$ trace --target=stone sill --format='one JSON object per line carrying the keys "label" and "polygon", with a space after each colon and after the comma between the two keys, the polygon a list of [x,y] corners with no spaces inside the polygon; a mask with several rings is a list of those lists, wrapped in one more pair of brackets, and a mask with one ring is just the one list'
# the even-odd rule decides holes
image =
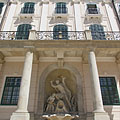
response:
{"label": "stone sill", "polygon": [[0,105],[0,109],[3,108],[17,108],[17,104],[16,106],[14,105]]}

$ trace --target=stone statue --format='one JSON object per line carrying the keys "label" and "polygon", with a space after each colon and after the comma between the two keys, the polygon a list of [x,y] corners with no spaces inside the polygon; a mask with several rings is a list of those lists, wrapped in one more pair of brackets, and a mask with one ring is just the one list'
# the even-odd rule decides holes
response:
{"label": "stone statue", "polygon": [[52,81],[50,81],[51,85],[51,87],[53,87],[56,91],[56,93],[54,93],[50,96],[48,97],[47,102],[47,106],[45,110],[45,112],[50,113],[61,113],[59,114],[63,113],[67,113],[72,111],[76,111],[76,107],[77,107],[76,101],[74,96],[72,96],[71,92],[68,88],[65,83],[65,80],[66,78],[62,76],[58,77],[54,82]]}
{"label": "stone statue", "polygon": [[47,105],[46,112],[51,113],[53,113],[55,109],[54,105],[56,104],[54,104],[55,98],[55,94],[53,93],[47,100]]}

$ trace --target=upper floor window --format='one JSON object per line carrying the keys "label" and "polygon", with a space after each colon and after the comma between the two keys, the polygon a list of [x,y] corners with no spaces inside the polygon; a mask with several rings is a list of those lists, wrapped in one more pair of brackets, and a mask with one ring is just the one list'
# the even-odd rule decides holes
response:
{"label": "upper floor window", "polygon": [[96,4],[87,4],[87,13],[90,14],[98,14],[98,12],[99,12]]}
{"label": "upper floor window", "polygon": [[54,26],[53,31],[53,39],[68,39],[68,27],[65,25],[59,24],[61,25],[58,25]]}
{"label": "upper floor window", "polygon": [[28,39],[29,35],[29,30],[33,28],[32,27],[30,24],[22,24],[18,26],[16,35],[16,39]]}
{"label": "upper floor window", "polygon": [[23,4],[25,5],[24,6],[21,10],[21,13],[28,14],[34,13],[34,7],[35,3],[31,2],[27,2]]}
{"label": "upper floor window", "polygon": [[17,105],[18,101],[20,87],[21,79],[21,77],[6,77],[6,78],[3,94],[1,104],[4,105]]}
{"label": "upper floor window", "polygon": [[120,106],[120,99],[118,94],[116,82],[114,77],[100,77],[100,82],[102,97],[104,106],[105,105],[118,105],[119,104]]}
{"label": "upper floor window", "polygon": [[67,10],[66,3],[62,2],[58,2],[60,3],[56,3],[55,13],[62,14],[67,13]]}
{"label": "upper floor window", "polygon": [[94,40],[106,40],[105,35],[104,29],[102,25],[94,24],[92,26],[91,24],[89,28],[91,31],[93,41]]}
{"label": "upper floor window", "polygon": [[2,9],[4,5],[4,3],[0,3],[0,15],[2,13]]}

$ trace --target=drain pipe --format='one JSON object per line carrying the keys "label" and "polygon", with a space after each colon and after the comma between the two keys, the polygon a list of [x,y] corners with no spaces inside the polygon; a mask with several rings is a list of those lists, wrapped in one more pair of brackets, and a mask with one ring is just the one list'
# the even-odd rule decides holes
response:
{"label": "drain pipe", "polygon": [[7,3],[3,16],[1,20],[0,27],[0,31],[2,31],[4,25],[6,20],[7,14],[9,10],[11,2],[10,4],[10,0],[8,0]]}
{"label": "drain pipe", "polygon": [[119,29],[120,31],[120,18],[116,9],[116,7],[114,1],[115,0],[112,0],[112,4],[114,13],[117,19],[117,21]]}

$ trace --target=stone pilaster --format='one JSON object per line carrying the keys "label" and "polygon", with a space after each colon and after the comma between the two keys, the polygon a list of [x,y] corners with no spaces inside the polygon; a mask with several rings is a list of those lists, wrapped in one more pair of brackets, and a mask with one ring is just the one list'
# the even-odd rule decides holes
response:
{"label": "stone pilaster", "polygon": [[17,110],[13,113],[10,120],[30,120],[29,114],[27,110],[28,104],[29,95],[30,87],[31,74],[32,70],[32,69],[33,53],[29,52],[26,53],[26,57],[25,59],[23,73],[21,82],[20,91],[19,95],[18,106]]}

